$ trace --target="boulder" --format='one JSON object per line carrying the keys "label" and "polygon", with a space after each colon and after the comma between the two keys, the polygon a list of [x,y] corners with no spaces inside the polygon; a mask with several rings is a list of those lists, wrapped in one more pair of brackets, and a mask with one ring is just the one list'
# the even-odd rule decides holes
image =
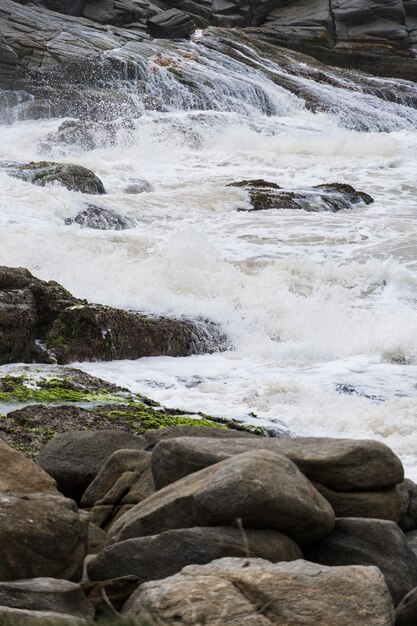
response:
{"label": "boulder", "polygon": [[125,512],[154,493],[154,487],[150,464],[151,454],[143,450],[120,449],[107,458],[96,477],[88,487],[82,498],[81,503],[84,508],[91,509],[90,520],[99,527],[107,530],[116,519]]}
{"label": "boulder", "polygon": [[20,453],[4,443],[0,441],[0,493],[8,495],[10,494],[18,496],[33,493],[47,493],[55,495],[59,495],[57,489],[55,480],[48,474],[32,461],[28,459]]}
{"label": "boulder", "polygon": [[80,225],[83,228],[89,228],[99,230],[115,230],[117,231],[132,228],[132,224],[129,220],[118,214],[110,210],[94,205],[89,205],[73,218],[67,218],[64,222],[68,225],[75,223]]}
{"label": "boulder", "polygon": [[145,581],[165,578],[178,572],[188,564],[204,564],[223,557],[259,557],[273,562],[294,560],[302,558],[301,550],[294,541],[279,532],[270,530],[245,530],[241,533],[240,529],[225,527],[198,528],[170,530],[157,535],[131,539],[109,546],[88,563],[87,572],[90,580],[105,580],[110,577],[115,578],[132,574]]}
{"label": "boulder", "polygon": [[314,545],[306,549],[305,554],[309,560],[330,566],[353,565],[374,565],[380,569],[384,575],[396,606],[406,594],[417,585],[417,558],[408,545],[405,535],[394,522],[374,519],[345,518],[337,520],[332,533]]}
{"label": "boulder", "polygon": [[131,25],[137,29],[145,30],[144,21],[161,11],[156,5],[145,0],[101,0],[98,2],[95,0],[86,0],[83,16],[95,22],[117,26]]}
{"label": "boulder", "polygon": [[411,531],[417,529],[417,485],[409,479],[405,479],[403,484],[401,486],[401,490],[404,503],[404,508],[399,523],[400,526],[404,532]]}
{"label": "boulder", "polygon": [[317,483],[313,484],[331,505],[337,517],[346,517],[373,518],[393,521],[398,523],[401,514],[402,502],[401,494],[398,487],[385,489],[378,491],[337,492]]}
{"label": "boulder", "polygon": [[395,626],[415,626],[417,622],[417,586],[407,594],[396,608]]}
{"label": "boulder", "polygon": [[12,176],[16,177],[36,185],[41,186],[51,183],[56,183],[65,187],[69,190],[89,194],[104,194],[106,193],[102,182],[93,172],[82,166],[71,164],[63,164],[51,162],[31,162],[31,163],[13,166],[6,168],[5,172]]}
{"label": "boulder", "polygon": [[324,184],[301,190],[289,190],[281,188],[276,184],[261,180],[246,180],[236,183],[232,183],[227,186],[243,188],[248,192],[251,208],[241,208],[241,210],[293,209],[314,212],[322,211],[335,213],[341,210],[351,209],[358,204],[363,204],[367,205],[373,203],[373,198],[366,193],[355,190],[351,185],[336,183]]}
{"label": "boulder", "polygon": [[79,512],[74,502],[63,497],[46,494],[35,494],[16,497],[1,494],[0,499],[0,544],[2,548],[0,563],[0,582],[28,578],[46,577],[59,578],[77,582],[81,579],[84,559],[87,549],[88,516],[84,512]]}
{"label": "boulder", "polygon": [[84,9],[85,0],[18,0],[19,4],[23,4],[24,5],[29,3],[39,7],[43,7],[49,10],[68,15],[77,17],[82,15],[83,7]]}
{"label": "boulder", "polygon": [[[181,437],[186,437],[216,439],[236,439],[249,438],[253,439],[257,435],[244,431],[232,429],[214,429],[210,427],[194,426],[174,426],[145,432],[144,436],[146,441],[146,450],[152,450],[159,442],[159,441]],[[216,447],[216,442],[212,442],[212,446]]]}
{"label": "boulder", "polygon": [[106,532],[93,523],[92,523],[90,518],[88,533],[88,546],[87,551],[88,555],[96,554],[103,550],[105,545],[106,539]]}
{"label": "boulder", "polygon": [[122,607],[130,596],[143,581],[133,575],[129,575],[113,579],[108,579],[101,581],[94,581],[84,580],[81,586],[89,602],[96,610],[98,614],[108,613],[109,606],[105,598],[109,600],[112,606],[119,612]]}
{"label": "boulder", "polygon": [[93,481],[103,464],[115,451],[123,448],[142,449],[144,445],[144,441],[142,437],[119,431],[111,430],[101,431],[73,431],[56,436],[41,450],[38,461],[41,467],[56,480],[59,491],[66,496],[79,502],[88,485]]}
{"label": "boulder", "polygon": [[18,609],[0,606],[0,618],[5,626],[9,626],[9,624],[13,626],[47,626],[52,625],[85,626],[86,623],[84,618],[78,618],[71,615],[47,611],[32,611],[24,609]]}
{"label": "boulder", "polygon": [[376,441],[327,438],[286,437],[282,438],[262,438],[217,440],[214,444],[210,439],[178,438],[161,441],[154,449],[152,457],[152,470],[156,488],[161,488],[191,473],[230,457],[252,449],[264,449],[283,454],[290,458],[309,479],[337,491],[347,492],[351,490],[377,490],[394,486],[403,481],[403,469],[400,459],[385,445]]}
{"label": "boulder", "polygon": [[94,612],[87,600],[79,584],[53,578],[36,578],[25,580],[20,580],[9,582],[0,582],[0,606],[33,611],[48,611],[60,614],[67,614],[76,617],[90,618],[94,616]]}
{"label": "boulder", "polygon": [[376,567],[326,567],[300,560],[287,563],[273,563],[260,559],[224,558],[205,565],[194,565],[184,568],[181,573],[162,580],[145,583],[134,593],[123,608],[123,615],[140,620],[154,621],[162,626],[174,625],[178,622],[192,626],[203,615],[205,626],[219,626],[227,623],[245,626],[315,626],[319,625],[336,626],[393,626],[393,612],[391,599],[382,575]]}
{"label": "boulder", "polygon": [[112,544],[127,539],[157,534],[166,530],[199,526],[213,526],[232,525],[240,518],[244,528],[259,528],[282,531],[300,544],[311,543],[331,532],[334,522],[334,513],[327,502],[289,459],[276,453],[265,450],[255,450],[234,457],[200,471],[164,488],[134,507],[115,522],[108,533],[108,543]]}
{"label": "boulder", "polygon": [[192,18],[182,11],[174,8],[162,12],[147,20],[147,31],[153,38],[174,39],[182,39],[187,38],[196,30],[196,25]]}
{"label": "boulder", "polygon": [[406,538],[408,545],[411,549],[416,555],[417,557],[417,530],[413,530],[415,531],[410,531],[405,533]]}

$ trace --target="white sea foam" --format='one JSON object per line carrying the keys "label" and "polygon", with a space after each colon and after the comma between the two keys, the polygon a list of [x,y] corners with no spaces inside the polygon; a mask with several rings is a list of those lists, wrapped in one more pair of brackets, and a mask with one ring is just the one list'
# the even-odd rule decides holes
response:
{"label": "white sea foam", "polygon": [[[377,438],[390,444],[403,457],[409,473],[417,475],[417,327],[416,224],[417,111],[400,104],[382,102],[379,98],[325,85],[308,84],[334,103],[329,113],[313,113],[304,108],[301,100],[263,76],[261,72],[229,59],[226,73],[214,91],[207,91],[207,111],[189,107],[177,81],[162,67],[152,73],[156,98],[170,89],[169,111],[147,112],[134,121],[128,139],[122,134],[115,145],[86,151],[76,146],[46,146],[48,135],[58,129],[62,120],[43,120],[0,126],[0,159],[20,162],[54,158],[87,166],[101,177],[108,193],[104,196],[86,196],[55,186],[37,187],[0,173],[1,264],[25,266],[41,278],[58,280],[78,296],[116,306],[167,314],[206,316],[222,324],[235,346],[232,352],[180,359],[157,358],[128,362],[81,365],[85,370],[145,393],[169,405],[269,424],[285,423],[295,432]],[[327,182],[345,182],[371,194],[376,203],[336,214],[286,211],[237,212],[249,206],[245,191],[225,186],[231,181],[260,177],[292,189]],[[134,228],[124,231],[97,231],[65,225],[65,218],[75,216],[89,201],[111,209],[134,221]],[[150,181],[154,192],[129,195],[123,189],[137,178]],[[205,61],[209,79],[220,73],[221,60],[213,53]],[[266,103],[276,108],[276,115],[265,114]]]}

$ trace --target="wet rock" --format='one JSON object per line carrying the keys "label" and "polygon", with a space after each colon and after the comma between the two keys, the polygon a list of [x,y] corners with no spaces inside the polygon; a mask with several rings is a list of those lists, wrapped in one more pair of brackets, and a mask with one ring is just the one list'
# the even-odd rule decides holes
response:
{"label": "wet rock", "polygon": [[147,30],[150,35],[155,38],[172,39],[180,39],[187,38],[196,30],[196,23],[184,12],[174,8],[160,13],[147,21]]}
{"label": "wet rock", "polygon": [[86,599],[81,588],[78,584],[64,580],[60,580],[53,578],[35,578],[26,580],[19,580],[11,582],[0,582],[0,606],[33,611],[47,611],[79,617],[90,618],[94,616],[94,611]]}
{"label": "wet rock", "polygon": [[5,494],[21,495],[33,493],[46,493],[58,495],[55,481],[49,475],[33,462],[6,444],[0,441],[0,493]]}
{"label": "wet rock", "polygon": [[300,560],[288,563],[273,564],[260,559],[225,558],[206,565],[194,565],[184,568],[181,573],[163,580],[145,583],[132,595],[122,611],[125,616],[157,622],[162,625],[172,625],[179,621],[185,624],[193,624],[196,616],[204,616],[206,626],[216,626],[227,621],[246,626],[284,625],[289,626],[315,626],[319,624],[337,626],[393,626],[393,607],[383,577],[376,567],[351,567],[329,568]]}
{"label": "wet rock", "polygon": [[164,440],[155,447],[152,457],[152,470],[156,487],[160,488],[205,467],[249,450],[263,449],[287,455],[309,479],[335,490],[345,492],[352,490],[376,490],[394,486],[403,481],[403,467],[398,457],[384,444],[370,440],[352,440],[348,439],[293,437],[276,438],[230,439],[213,442],[202,438],[196,439],[187,437]]}
{"label": "wet rock", "polygon": [[144,580],[163,579],[176,573],[189,564],[204,564],[223,557],[246,556],[263,558],[272,562],[289,561],[302,558],[301,550],[294,541],[279,532],[270,530],[246,530],[242,533],[239,529],[224,527],[208,527],[173,530],[169,530],[158,535],[129,539],[108,547],[88,563],[87,569],[89,580],[104,580],[109,577],[117,577],[132,574]]}
{"label": "wet rock", "polygon": [[6,581],[30,578],[45,577],[59,578],[77,582],[81,579],[84,559],[87,549],[88,515],[78,511],[74,502],[63,497],[46,494],[32,494],[19,497],[0,495],[0,541],[2,548],[2,558],[0,562],[0,581]]}
{"label": "wet rock", "polygon": [[[231,187],[242,187],[248,191],[251,206],[251,210],[284,209],[304,210],[310,212],[336,212],[349,209],[358,204],[370,204],[374,201],[368,194],[355,190],[351,185],[334,183],[320,185],[304,190],[285,190],[274,183],[270,183],[263,180],[246,180],[227,185]],[[239,210],[249,210],[243,208]]]}
{"label": "wet rock", "polygon": [[94,305],[74,297],[60,285],[53,281],[46,282],[38,279],[20,268],[0,267],[0,364],[15,362],[54,362],[63,363],[86,360],[108,360],[160,355],[175,356],[187,356],[194,353],[210,352],[228,347],[227,339],[217,325],[207,320],[190,320],[150,316],[100,305]]}
{"label": "wet rock", "polygon": [[99,3],[94,0],[85,0],[85,7],[83,12],[83,16],[95,22],[117,26],[129,25],[129,26],[145,30],[144,21],[161,11],[156,5],[145,0],[101,0]]}
{"label": "wet rock", "polygon": [[83,7],[84,9],[85,0],[18,0],[19,4],[25,5],[29,3],[39,7],[43,7],[49,10],[68,15],[77,17],[82,15]]}
{"label": "wet rock", "polygon": [[80,148],[86,150],[92,150],[98,148],[108,147],[114,145],[121,136],[124,145],[129,143],[129,134],[132,128],[132,121],[122,118],[122,120],[111,122],[97,122],[81,120],[67,120],[61,123],[56,131],[48,134],[45,140],[41,145],[41,149],[52,154],[62,151],[65,156],[69,147]]}
{"label": "wet rock", "polygon": [[91,509],[90,520],[99,527],[107,530],[116,519],[136,505],[143,501],[155,491],[150,466],[151,453],[142,450],[122,449],[116,451],[106,459],[99,472],[82,497],[81,503],[84,508]]}
{"label": "wet rock", "polygon": [[83,228],[90,228],[100,230],[115,230],[117,231],[132,228],[133,224],[129,220],[118,214],[110,210],[94,205],[88,205],[84,210],[77,214],[75,218],[67,218],[64,222],[68,225],[75,223],[79,224]]}
{"label": "wet rock", "polygon": [[51,162],[33,162],[4,169],[8,174],[39,186],[44,186],[50,183],[57,183],[65,187],[71,191],[76,191],[88,194],[106,194],[102,181],[92,171],[82,166],[70,164],[63,164]]}
{"label": "wet rock", "polygon": [[126,513],[113,524],[108,534],[108,543],[112,544],[128,539],[161,533],[166,530],[199,526],[212,526],[233,525],[240,517],[244,528],[261,528],[281,531],[299,543],[310,543],[330,532],[334,522],[334,513],[330,506],[290,460],[283,456],[266,450],[257,450],[238,455],[186,477],[160,490]]}
{"label": "wet rock", "polygon": [[372,519],[345,518],[337,520],[333,532],[313,546],[306,548],[305,554],[307,559],[330,566],[353,565],[373,565],[379,568],[384,575],[396,606],[406,594],[417,585],[417,558],[408,545],[405,535],[394,522]]}
{"label": "wet rock", "polygon": [[104,462],[117,450],[122,448],[143,449],[144,441],[142,437],[123,432],[110,430],[97,432],[75,431],[61,434],[55,437],[41,450],[38,461],[41,467],[56,480],[59,491],[65,495],[79,502],[88,485],[93,481]]}
{"label": "wet rock", "polygon": [[407,594],[396,608],[395,626],[414,626],[417,622],[417,586]]}

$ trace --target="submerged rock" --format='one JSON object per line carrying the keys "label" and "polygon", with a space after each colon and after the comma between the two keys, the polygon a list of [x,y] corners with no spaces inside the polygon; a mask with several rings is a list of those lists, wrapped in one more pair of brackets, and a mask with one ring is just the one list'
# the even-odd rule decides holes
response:
{"label": "submerged rock", "polygon": [[235,183],[231,183],[227,186],[242,188],[248,191],[252,209],[239,209],[243,210],[292,209],[316,212],[322,211],[333,212],[349,209],[358,204],[369,204],[373,203],[373,198],[364,192],[355,190],[352,186],[345,184],[333,183],[318,185],[305,190],[286,190],[273,183],[262,180],[246,180]]}
{"label": "submerged rock", "polygon": [[129,220],[118,214],[110,210],[94,205],[88,205],[84,210],[77,214],[75,218],[67,218],[64,222],[68,225],[75,223],[79,224],[83,228],[88,228],[100,230],[125,230],[130,228],[134,225]]}
{"label": "submerged rock", "polygon": [[327,567],[300,560],[287,563],[273,564],[261,559],[224,558],[205,565],[190,565],[177,574],[164,580],[145,583],[132,595],[122,611],[125,616],[144,620],[155,621],[162,626],[170,626],[179,622],[192,625],[196,616],[204,616],[204,625],[215,626],[228,623],[244,626],[301,626],[353,626],[392,626],[394,615],[391,599],[382,575],[376,567]]}
{"label": "submerged rock", "polygon": [[5,170],[9,175],[26,181],[39,186],[44,186],[50,183],[57,183],[65,187],[71,191],[77,191],[82,193],[99,195],[106,194],[102,181],[90,170],[82,166],[71,164],[63,164],[51,162],[32,162],[27,164],[6,167]]}

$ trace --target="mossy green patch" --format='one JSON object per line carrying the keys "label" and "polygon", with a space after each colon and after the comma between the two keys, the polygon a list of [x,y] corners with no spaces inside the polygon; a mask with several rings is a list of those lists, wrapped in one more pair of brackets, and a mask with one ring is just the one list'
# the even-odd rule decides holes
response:
{"label": "mossy green patch", "polygon": [[121,401],[121,397],[106,390],[98,392],[90,392],[77,389],[71,382],[70,379],[62,378],[56,378],[42,379],[34,381],[25,376],[12,376],[8,375],[0,378],[0,402],[9,403],[23,403],[27,402],[48,403],[62,403],[66,402],[77,403],[102,402],[117,402]]}

